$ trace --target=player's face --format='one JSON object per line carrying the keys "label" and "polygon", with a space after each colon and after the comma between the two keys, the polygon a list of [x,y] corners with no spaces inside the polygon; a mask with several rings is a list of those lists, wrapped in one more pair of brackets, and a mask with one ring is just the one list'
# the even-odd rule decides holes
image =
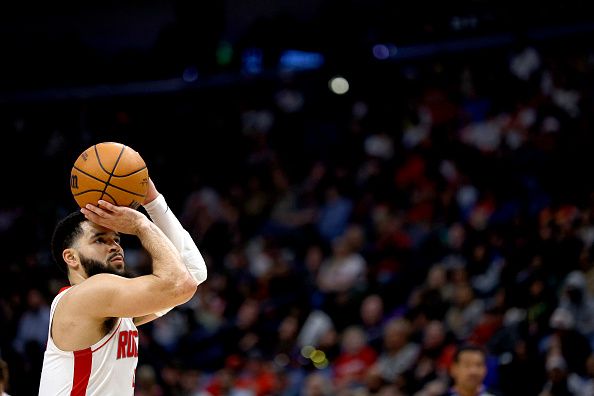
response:
{"label": "player's face", "polygon": [[456,361],[452,367],[452,375],[456,381],[456,384],[465,389],[476,389],[481,386],[486,374],[486,364],[485,359],[482,353],[478,351],[463,351],[460,355],[457,362]]}
{"label": "player's face", "polygon": [[111,273],[123,276],[127,276],[125,268],[124,253],[120,243],[120,235],[117,233],[106,228],[98,226],[87,221],[83,226],[84,233],[79,245],[79,256],[81,264],[89,277],[99,273]]}
{"label": "player's face", "polygon": [[103,273],[109,273],[125,277],[131,277],[131,275],[126,271],[125,267],[118,268],[102,262],[97,260],[91,259],[81,254],[80,257],[80,261],[88,277],[98,274]]}

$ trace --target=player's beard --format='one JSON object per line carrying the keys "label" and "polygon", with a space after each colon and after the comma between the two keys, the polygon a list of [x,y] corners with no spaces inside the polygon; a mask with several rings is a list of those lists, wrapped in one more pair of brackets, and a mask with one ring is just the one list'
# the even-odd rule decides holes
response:
{"label": "player's beard", "polygon": [[132,276],[125,267],[120,270],[114,268],[107,263],[104,263],[100,261],[88,258],[80,254],[80,261],[88,277],[98,274],[105,273],[113,274],[128,278],[131,278]]}

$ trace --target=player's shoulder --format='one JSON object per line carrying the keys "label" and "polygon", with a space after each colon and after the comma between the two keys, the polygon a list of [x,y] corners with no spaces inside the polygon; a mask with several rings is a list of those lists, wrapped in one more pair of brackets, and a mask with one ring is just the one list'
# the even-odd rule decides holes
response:
{"label": "player's shoulder", "polygon": [[55,308],[55,315],[54,319],[69,320],[72,318],[82,318],[87,317],[95,319],[104,317],[101,308],[106,302],[111,300],[111,297],[117,294],[122,287],[121,280],[127,279],[117,275],[103,273],[94,275],[75,285],[71,286],[57,302]]}
{"label": "player's shoulder", "polygon": [[103,293],[110,293],[122,283],[126,278],[114,274],[102,273],[94,275],[75,285],[69,288],[62,299],[61,304],[65,303],[68,304],[72,302],[89,299],[98,302],[95,298],[100,298]]}

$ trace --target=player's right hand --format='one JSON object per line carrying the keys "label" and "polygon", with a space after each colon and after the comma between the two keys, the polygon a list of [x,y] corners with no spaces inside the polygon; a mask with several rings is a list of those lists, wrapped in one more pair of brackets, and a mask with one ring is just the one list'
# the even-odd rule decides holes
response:
{"label": "player's right hand", "polygon": [[146,222],[150,222],[146,216],[137,210],[123,206],[117,206],[103,200],[99,200],[97,205],[87,204],[81,211],[89,221],[114,231],[129,234],[137,235],[142,225]]}

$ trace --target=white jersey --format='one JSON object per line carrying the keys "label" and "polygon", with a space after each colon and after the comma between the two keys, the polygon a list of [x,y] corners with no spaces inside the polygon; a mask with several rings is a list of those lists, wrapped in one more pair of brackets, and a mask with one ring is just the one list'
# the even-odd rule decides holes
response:
{"label": "white jersey", "polygon": [[119,318],[113,329],[95,344],[83,350],[73,351],[62,351],[54,344],[51,334],[51,328],[54,314],[58,301],[71,289],[62,290],[54,299],[51,306],[48,342],[44,357],[39,390],[39,396],[123,396],[134,394],[134,376],[138,358],[138,331],[131,318]]}

